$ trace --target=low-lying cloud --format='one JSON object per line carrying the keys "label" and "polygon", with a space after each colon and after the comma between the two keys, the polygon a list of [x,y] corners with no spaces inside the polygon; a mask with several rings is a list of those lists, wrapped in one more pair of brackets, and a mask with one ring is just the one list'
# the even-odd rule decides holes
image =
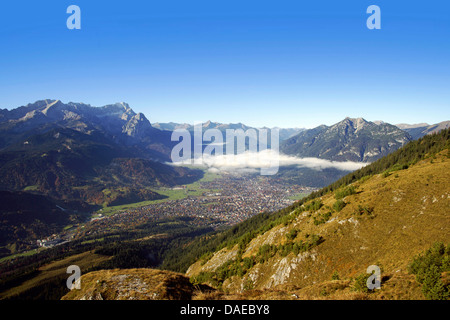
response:
{"label": "low-lying cloud", "polygon": [[258,152],[246,152],[236,155],[204,155],[200,158],[196,159],[190,159],[185,161],[173,163],[175,165],[191,165],[206,168],[212,172],[239,172],[237,173],[254,172],[266,168],[276,168],[286,166],[296,166],[300,168],[308,168],[319,171],[329,168],[333,168],[344,171],[353,171],[364,167],[368,163],[354,162],[349,161],[343,162],[333,161],[311,157],[303,158],[282,154],[270,149]]}

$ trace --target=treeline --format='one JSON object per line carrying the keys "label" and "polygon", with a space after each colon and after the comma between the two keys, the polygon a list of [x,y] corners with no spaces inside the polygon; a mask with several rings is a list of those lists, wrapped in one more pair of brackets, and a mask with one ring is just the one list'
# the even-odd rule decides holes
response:
{"label": "treeline", "polygon": [[304,206],[298,207],[293,213],[290,207],[280,210],[274,213],[265,212],[254,216],[222,232],[213,232],[195,239],[186,246],[175,248],[169,252],[161,266],[162,268],[179,272],[186,272],[189,266],[200,259],[205,260],[212,256],[213,253],[226,247],[230,249],[237,245],[240,251],[245,250],[250,241],[259,235],[261,235],[278,225],[282,224],[287,225],[301,213],[305,211],[315,212],[321,208],[324,204],[319,200],[315,200]]}
{"label": "treeline", "polygon": [[231,248],[237,244],[242,248],[246,247],[249,242],[258,235],[266,232],[275,226],[286,221],[292,209],[286,208],[273,213],[267,212],[263,212],[225,230],[219,231],[214,231],[196,238],[185,245],[181,246],[175,246],[167,252],[163,261],[160,267],[164,269],[183,273],[187,271],[188,267],[198,260],[226,247]]}
{"label": "treeline", "polygon": [[211,232],[192,240],[187,244],[183,246],[176,246],[166,254],[163,262],[160,267],[164,269],[180,272],[185,272],[189,266],[201,257],[207,254],[215,251],[225,246],[229,246],[233,244],[235,240],[241,237],[245,234],[254,230],[258,229],[264,225],[271,215],[271,213],[265,212],[254,216],[224,231],[215,231]]}

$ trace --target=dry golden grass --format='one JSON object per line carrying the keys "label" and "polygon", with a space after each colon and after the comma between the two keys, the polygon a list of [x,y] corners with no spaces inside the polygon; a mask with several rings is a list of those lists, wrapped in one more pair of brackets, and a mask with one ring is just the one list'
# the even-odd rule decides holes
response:
{"label": "dry golden grass", "polygon": [[[314,224],[314,216],[328,212],[336,201],[333,192],[321,197],[324,206],[317,212],[306,212],[298,216],[293,222],[286,226],[280,225],[252,240],[242,257],[252,256],[263,243],[279,244],[286,241],[286,234],[293,229],[300,230],[297,239],[302,239],[308,234],[317,234],[323,236],[324,242],[312,250],[313,256],[293,263],[284,263],[288,276],[283,275],[282,286],[300,299],[424,299],[419,287],[411,275],[407,274],[407,266],[414,256],[426,250],[438,241],[446,243],[450,243],[450,161],[445,151],[432,159],[424,160],[405,170],[396,171],[386,177],[381,174],[354,183],[357,193],[344,198],[346,205],[340,212],[333,212],[331,218],[324,224]],[[351,279],[365,272],[369,265],[377,265],[382,268],[382,276],[391,275],[389,280],[384,282],[384,288],[371,294],[356,293],[350,288],[334,288],[330,278],[336,270],[341,279]],[[275,288],[271,285],[274,274],[280,274],[280,256],[276,256],[267,262],[253,267],[257,275],[253,285],[254,289]],[[224,282],[224,290],[233,293],[246,294],[251,299],[250,292],[242,290],[242,285],[247,278],[234,277]],[[288,295],[272,290],[260,294],[264,297],[290,299]],[[355,215],[360,205],[373,210],[372,214]],[[198,263],[191,270],[190,276],[202,271],[202,266]],[[292,291],[289,286],[304,288]],[[226,261],[217,261],[217,266]],[[290,260],[295,257],[290,253]]]}

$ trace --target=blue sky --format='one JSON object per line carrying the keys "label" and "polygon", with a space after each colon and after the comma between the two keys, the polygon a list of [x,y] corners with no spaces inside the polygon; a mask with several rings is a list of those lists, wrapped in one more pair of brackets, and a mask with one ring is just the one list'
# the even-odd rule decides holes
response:
{"label": "blue sky", "polygon": [[[332,124],[348,116],[398,123],[438,122],[450,119],[450,1],[361,0],[273,1],[220,0],[214,1],[107,1],[61,0],[57,1],[20,1],[2,3],[0,14],[0,107],[9,109],[42,99],[59,99],[65,102],[84,102],[96,106],[125,101],[137,112],[143,112],[151,122],[194,122],[198,121],[239,122],[254,126],[313,127],[322,124]],[[381,8],[381,30],[370,30],[366,27],[367,7],[373,3]],[[73,3],[81,8],[81,30],[68,30],[66,8]]]}

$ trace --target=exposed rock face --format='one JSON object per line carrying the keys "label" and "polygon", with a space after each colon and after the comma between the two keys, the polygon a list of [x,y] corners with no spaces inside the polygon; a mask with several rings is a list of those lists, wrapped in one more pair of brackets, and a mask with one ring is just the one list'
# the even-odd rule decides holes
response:
{"label": "exposed rock face", "polygon": [[315,254],[309,252],[301,253],[294,257],[286,257],[276,262],[274,265],[275,270],[267,282],[264,287],[267,288],[272,288],[286,283],[291,275],[291,271],[295,270],[300,263],[307,258],[315,259]]}
{"label": "exposed rock face", "polygon": [[141,113],[136,114],[127,103],[122,102],[101,107],[94,107],[87,104],[70,102],[66,104],[58,100],[52,100],[48,99],[38,101],[34,103],[11,110],[0,110],[0,131],[5,130],[9,132],[21,133],[29,131],[44,125],[58,125],[84,132],[96,129],[99,129],[112,136],[117,137],[121,135],[128,137],[140,139],[153,131],[159,131],[152,127],[148,119]]}
{"label": "exposed rock face", "polygon": [[138,113],[132,117],[131,118],[126,124],[124,124],[122,132],[129,136],[138,138],[142,138],[144,136],[149,133],[152,128],[152,127],[149,121],[142,113]]}
{"label": "exposed rock face", "polygon": [[186,276],[190,276],[198,272],[199,268],[203,271],[215,271],[219,267],[226,261],[230,260],[235,259],[238,253],[238,248],[234,247],[233,249],[229,250],[226,248],[223,249],[214,254],[214,256],[210,259],[203,265],[200,261],[190,267],[186,272]]}

